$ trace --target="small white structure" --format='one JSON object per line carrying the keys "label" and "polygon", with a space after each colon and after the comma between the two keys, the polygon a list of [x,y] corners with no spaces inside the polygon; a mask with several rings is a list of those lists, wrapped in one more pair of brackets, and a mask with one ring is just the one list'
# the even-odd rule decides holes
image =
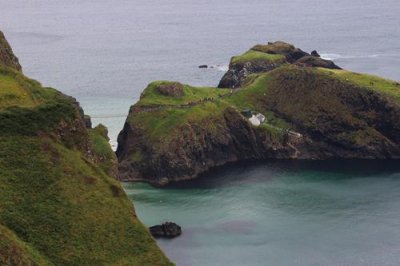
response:
{"label": "small white structure", "polygon": [[254,126],[260,126],[262,122],[263,123],[266,119],[265,116],[260,113],[256,113],[258,114],[253,114],[252,117],[249,118],[250,123]]}
{"label": "small white structure", "polygon": [[261,122],[259,123],[263,123],[266,119],[265,116],[260,113],[256,114],[255,117]]}

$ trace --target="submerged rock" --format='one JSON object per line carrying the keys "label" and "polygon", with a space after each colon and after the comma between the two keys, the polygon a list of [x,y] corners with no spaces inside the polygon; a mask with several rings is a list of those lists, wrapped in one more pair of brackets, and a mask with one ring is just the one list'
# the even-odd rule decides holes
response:
{"label": "submerged rock", "polygon": [[178,236],[181,235],[182,231],[180,226],[175,223],[171,222],[167,222],[160,225],[156,225],[149,228],[150,232],[154,237],[159,238],[163,237],[164,238],[173,238]]}

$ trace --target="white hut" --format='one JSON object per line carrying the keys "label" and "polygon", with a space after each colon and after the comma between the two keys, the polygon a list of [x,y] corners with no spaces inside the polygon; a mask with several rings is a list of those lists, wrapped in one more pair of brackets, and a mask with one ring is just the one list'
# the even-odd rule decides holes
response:
{"label": "white hut", "polygon": [[254,126],[260,126],[261,123],[259,119],[258,120],[254,114],[251,118],[249,118],[250,123]]}
{"label": "white hut", "polygon": [[265,116],[260,113],[256,113],[258,114],[253,114],[252,117],[249,118],[250,123],[254,126],[259,126],[266,120]]}

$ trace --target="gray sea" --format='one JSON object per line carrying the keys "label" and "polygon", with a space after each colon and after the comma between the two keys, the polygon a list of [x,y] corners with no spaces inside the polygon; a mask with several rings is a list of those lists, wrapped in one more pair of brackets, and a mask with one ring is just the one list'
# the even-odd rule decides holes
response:
{"label": "gray sea", "polygon": [[[255,44],[278,40],[290,42],[309,52],[315,49],[324,57],[331,59],[344,68],[400,80],[400,2],[396,0],[251,0],[247,1],[231,0],[113,0],[0,0],[0,28],[7,36],[27,75],[77,98],[95,123],[103,123],[109,127],[112,146],[116,147],[116,137],[122,127],[130,106],[135,103],[148,83],[154,80],[174,80],[195,85],[215,86],[226,70],[231,56],[242,53]],[[271,162],[255,165],[235,165],[206,174],[198,181],[166,189],[156,189],[144,184],[125,184],[126,191],[134,201],[138,213],[144,223],[150,225],[170,219],[183,226],[184,233],[180,238],[158,242],[166,254],[179,265],[400,265],[400,166],[387,162],[369,163],[356,161],[352,162]],[[214,65],[214,69],[198,69],[201,64]]]}

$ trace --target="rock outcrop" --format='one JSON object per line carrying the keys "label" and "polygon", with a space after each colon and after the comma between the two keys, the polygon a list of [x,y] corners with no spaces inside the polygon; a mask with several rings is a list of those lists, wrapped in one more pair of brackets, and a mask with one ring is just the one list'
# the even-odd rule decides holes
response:
{"label": "rock outcrop", "polygon": [[39,82],[30,79],[22,74],[6,41],[0,41],[1,56],[6,52],[7,57],[1,57],[0,73],[0,240],[0,265],[9,265],[168,265],[172,265],[158,247],[146,228],[137,218],[131,203],[120,184],[116,179],[117,165],[116,157],[107,140],[107,129],[103,126],[98,126],[92,129],[90,119],[84,114],[77,101],[51,88],[43,88]]}
{"label": "rock outcrop", "polygon": [[161,94],[167,96],[176,97],[180,97],[184,95],[183,85],[179,83],[175,82],[176,83],[163,84],[159,86],[158,85],[157,91]]}
{"label": "rock outcrop", "polygon": [[[139,102],[132,107],[123,129],[118,138],[119,179],[126,181],[144,181],[156,185],[165,185],[171,182],[195,178],[211,168],[233,162],[250,160],[281,159],[400,159],[400,88],[399,83],[369,75],[355,73],[340,69],[333,62],[324,60],[315,55],[312,56],[293,46],[279,42],[262,46],[257,46],[241,57],[233,57],[230,69],[221,82],[225,82],[227,75],[232,75],[239,85],[238,89],[210,88],[199,88],[183,85],[186,94],[178,98],[169,96],[156,91],[160,85],[169,86],[169,82],[154,82],[145,89]],[[250,70],[246,67],[244,76],[237,76],[234,67],[255,58],[262,61],[261,65],[270,60],[268,71]],[[244,110],[251,110],[266,117],[266,121],[254,127],[241,112]]]}
{"label": "rock outcrop", "polygon": [[1,65],[15,69],[15,70],[22,71],[22,68],[17,57],[15,56],[11,47],[5,37],[2,31],[0,31],[0,65]]}
{"label": "rock outcrop", "polygon": [[312,51],[311,55],[292,45],[281,41],[277,41],[272,43],[271,42],[266,45],[256,45],[243,55],[234,57],[231,60],[228,71],[223,77],[218,86],[220,88],[238,88],[242,86],[244,81],[248,75],[256,73],[267,72],[277,68],[285,64],[300,64],[304,66],[315,67],[321,67],[335,69],[341,69],[331,61],[320,58],[316,51]]}

